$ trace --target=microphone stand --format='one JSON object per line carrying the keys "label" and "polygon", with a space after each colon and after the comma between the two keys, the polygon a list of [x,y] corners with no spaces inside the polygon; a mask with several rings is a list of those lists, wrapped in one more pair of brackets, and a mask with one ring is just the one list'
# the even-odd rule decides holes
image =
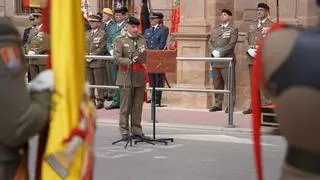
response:
{"label": "microphone stand", "polygon": [[[132,65],[134,64],[133,59],[133,51],[130,55],[130,61],[131,61],[130,65],[128,65],[126,74],[125,79],[124,88],[128,87],[127,86],[127,78],[130,72],[130,80],[131,84],[129,98],[130,111],[129,130],[128,136],[114,142],[111,144],[113,145],[123,141],[127,143],[126,144],[124,147],[126,149],[128,145],[129,143],[131,148],[132,146],[132,140],[135,139],[140,142],[145,142],[149,144],[156,145],[150,141],[151,139],[144,138],[139,136],[133,136],[132,129],[132,122],[133,122],[132,118],[133,100],[134,90],[132,76],[133,78],[133,74]],[[136,142],[135,143],[136,145]]]}

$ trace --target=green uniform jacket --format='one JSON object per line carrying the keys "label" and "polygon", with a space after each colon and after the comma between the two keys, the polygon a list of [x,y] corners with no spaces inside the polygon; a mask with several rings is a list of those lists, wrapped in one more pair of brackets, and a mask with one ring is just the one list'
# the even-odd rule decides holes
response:
{"label": "green uniform jacket", "polygon": [[[227,27],[223,28],[220,26],[217,27],[212,30],[208,45],[209,45],[210,54],[217,48],[221,48],[220,55],[222,57],[235,57],[235,55],[234,51],[238,38],[238,29],[233,26],[234,25],[229,24]],[[229,63],[222,62],[218,62],[214,64],[214,67],[219,68],[224,68],[228,67]]]}
{"label": "green uniform jacket", "polygon": [[126,22],[123,22],[118,28],[117,22],[116,24],[115,22],[111,24],[109,28],[109,32],[107,42],[107,49],[109,53],[112,49],[113,51],[113,45],[117,37],[124,35],[126,30],[126,28],[125,30]]}
{"label": "green uniform jacket", "polygon": [[[27,54],[30,51],[34,51],[36,55],[37,54],[47,54],[50,48],[50,40],[48,35],[38,30],[37,26],[36,28],[32,28],[30,31],[29,37],[27,42],[25,45],[25,49]],[[29,64],[38,65],[45,65],[46,63],[46,59],[30,59],[29,62]]]}
{"label": "green uniform jacket", "polygon": [[[259,28],[258,25],[259,21],[257,20],[253,21],[249,26],[249,30],[247,34],[247,38],[249,46],[249,48],[257,48],[257,44],[261,38],[266,36],[266,34],[270,28],[270,26],[273,22],[271,20],[267,19],[266,20],[264,23],[263,22]],[[251,64],[253,59],[252,58],[248,56],[248,63]]]}
{"label": "green uniform jacket", "polygon": [[[93,34],[92,31],[93,30],[87,31],[87,54],[90,55],[104,55],[106,51],[106,43],[107,35],[103,30],[99,28],[97,32]],[[90,62],[86,62],[86,66],[92,68],[104,68],[106,63],[106,61],[104,60],[94,60],[94,59]]]}
{"label": "green uniform jacket", "polygon": [[[8,161],[12,161],[20,158],[19,152],[19,148],[28,142],[29,138],[30,138],[38,133],[48,124],[51,100],[51,92],[47,91],[35,93],[29,93],[26,86],[25,77],[26,69],[27,65],[23,58],[23,54],[21,53],[19,59],[11,53],[9,58],[0,54],[0,100],[0,112],[1,116],[0,125],[0,162]],[[17,63],[19,61],[15,68],[11,68],[8,66],[8,62],[13,62]],[[7,46],[12,44],[1,43],[0,48],[0,52]],[[16,46],[18,50],[21,47]]]}
{"label": "green uniform jacket", "polygon": [[[142,53],[146,51],[146,41],[143,36],[139,36],[136,38],[132,38],[128,36],[128,34],[123,35],[125,36],[121,36],[116,39],[114,46],[114,56],[115,58],[114,63],[120,66],[126,66],[130,65],[131,59],[131,57],[138,56]],[[130,70],[127,75],[127,70],[121,70],[121,68],[120,67],[117,77],[116,85],[120,86],[124,86],[124,85],[128,86],[139,87],[145,86],[145,75],[143,71],[143,70],[133,70],[131,75]],[[145,65],[145,59],[144,62],[140,62],[144,65]],[[132,78],[132,85],[131,82],[131,76]]]}

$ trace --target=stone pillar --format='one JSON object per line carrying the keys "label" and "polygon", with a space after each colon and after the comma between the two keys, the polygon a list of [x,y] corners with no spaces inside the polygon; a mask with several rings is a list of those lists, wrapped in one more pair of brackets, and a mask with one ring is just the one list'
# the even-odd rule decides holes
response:
{"label": "stone pillar", "polygon": [[[220,14],[222,7],[226,5],[233,7],[233,0],[183,0],[181,3],[181,21],[179,27],[179,33],[174,34],[178,41],[178,57],[209,57],[208,47],[207,44],[211,29],[212,28],[210,22],[217,22],[217,18]],[[208,77],[209,63],[205,62],[185,61],[177,61],[177,81],[174,87],[193,88],[197,88],[201,89],[208,88],[213,89],[211,81],[213,80]],[[167,100],[170,106],[189,108],[201,108],[206,109],[212,106],[213,102],[213,95],[204,93],[174,92],[166,92]]]}
{"label": "stone pillar", "polygon": [[[308,27],[316,25],[318,22],[319,8],[316,4],[315,0],[279,0],[279,3],[280,21],[283,22],[298,26]],[[276,0],[270,1],[270,6],[271,5],[272,9],[271,13],[273,17],[276,17]]]}

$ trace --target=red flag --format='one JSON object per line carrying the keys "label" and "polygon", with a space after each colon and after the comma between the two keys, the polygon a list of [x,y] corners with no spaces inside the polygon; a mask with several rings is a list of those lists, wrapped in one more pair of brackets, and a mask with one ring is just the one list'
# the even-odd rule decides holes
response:
{"label": "red flag", "polygon": [[[180,0],[173,0],[172,14],[171,19],[171,25],[170,34],[178,32],[178,26],[180,22]],[[170,40],[174,42],[170,42],[169,49],[176,49],[177,47],[177,43],[175,39]]]}

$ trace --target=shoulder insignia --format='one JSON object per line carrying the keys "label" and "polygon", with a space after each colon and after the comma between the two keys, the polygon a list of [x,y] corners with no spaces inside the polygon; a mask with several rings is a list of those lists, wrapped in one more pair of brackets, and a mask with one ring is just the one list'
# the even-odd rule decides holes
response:
{"label": "shoulder insignia", "polygon": [[21,55],[20,50],[17,46],[11,45],[12,46],[7,46],[0,49],[0,55],[3,60],[4,64],[6,64],[8,68],[13,69],[13,70],[18,69],[21,65]]}

